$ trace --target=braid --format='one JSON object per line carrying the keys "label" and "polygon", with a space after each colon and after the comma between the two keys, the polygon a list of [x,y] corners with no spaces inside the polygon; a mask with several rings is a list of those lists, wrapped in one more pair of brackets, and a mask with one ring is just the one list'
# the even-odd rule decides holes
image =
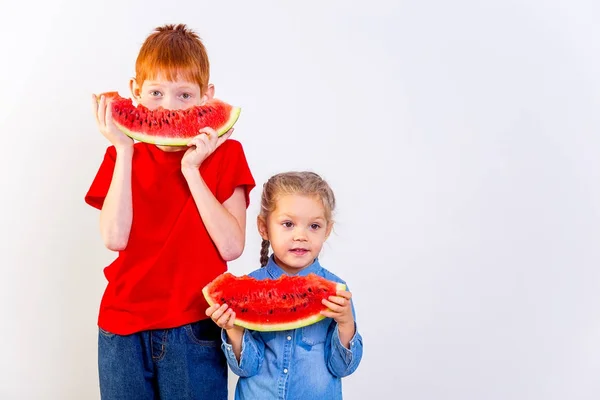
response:
{"label": "braid", "polygon": [[267,240],[263,239],[262,242],[261,246],[260,259],[261,267],[262,267],[266,266],[269,258],[269,248],[270,244],[269,240]]}

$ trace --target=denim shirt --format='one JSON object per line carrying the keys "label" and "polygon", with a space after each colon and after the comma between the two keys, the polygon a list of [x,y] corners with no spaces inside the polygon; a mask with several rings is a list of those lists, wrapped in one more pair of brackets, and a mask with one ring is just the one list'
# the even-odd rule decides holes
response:
{"label": "denim shirt", "polygon": [[[363,348],[362,339],[355,326],[355,336],[351,339],[348,350],[340,341],[337,324],[333,319],[327,318],[314,324],[293,330],[270,332],[261,332],[244,329],[241,354],[239,365],[224,330],[222,330],[222,348],[232,371],[240,377],[236,387],[235,400],[269,400],[273,399],[288,400],[331,400],[342,399],[341,378],[354,372],[361,361]],[[276,279],[286,273],[274,261],[272,255],[266,266],[248,274],[257,279]],[[315,260],[313,264],[300,271],[297,275],[304,276],[312,272],[327,279],[341,283],[345,282],[325,269]],[[354,307],[352,303],[352,311],[354,315]]]}

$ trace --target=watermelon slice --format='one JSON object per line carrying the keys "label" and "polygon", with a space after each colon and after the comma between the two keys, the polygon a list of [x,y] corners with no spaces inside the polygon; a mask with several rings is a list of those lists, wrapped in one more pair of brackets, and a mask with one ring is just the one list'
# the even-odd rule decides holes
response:
{"label": "watermelon slice", "polygon": [[213,98],[202,105],[180,110],[169,110],[161,107],[151,110],[140,104],[135,107],[131,99],[119,96],[117,92],[107,92],[103,94],[110,103],[113,119],[116,125],[123,133],[136,140],[157,145],[178,146],[184,146],[205,127],[209,127],[215,130],[220,137],[224,134],[237,122],[242,108],[233,106],[221,100]]}
{"label": "watermelon slice", "polygon": [[226,303],[236,314],[235,325],[257,331],[278,331],[298,328],[315,323],[325,318],[319,311],[328,309],[322,304],[322,300],[335,295],[337,291],[347,289],[345,284],[333,282],[312,273],[305,276],[292,276],[284,275],[277,279],[258,280],[246,275],[237,277],[226,271],[204,287],[202,291],[205,298],[209,305]]}

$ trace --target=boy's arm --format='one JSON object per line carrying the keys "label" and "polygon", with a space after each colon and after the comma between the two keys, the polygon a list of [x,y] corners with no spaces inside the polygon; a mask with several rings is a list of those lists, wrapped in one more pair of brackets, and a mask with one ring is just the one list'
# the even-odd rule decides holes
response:
{"label": "boy's arm", "polygon": [[198,168],[190,168],[182,167],[182,172],[188,184],[191,193],[206,228],[217,248],[222,258],[226,261],[234,260],[242,254],[245,244],[246,216],[246,203],[244,187],[237,187],[229,198],[222,204],[217,200],[202,178]]}
{"label": "boy's arm", "polygon": [[131,228],[133,214],[132,209],[131,177],[132,169],[132,161],[134,149],[132,144],[131,146],[123,146],[116,148],[116,157],[114,170],[110,185],[100,213],[100,225],[101,235],[104,243],[107,248],[114,251],[120,251],[125,249],[127,245]]}

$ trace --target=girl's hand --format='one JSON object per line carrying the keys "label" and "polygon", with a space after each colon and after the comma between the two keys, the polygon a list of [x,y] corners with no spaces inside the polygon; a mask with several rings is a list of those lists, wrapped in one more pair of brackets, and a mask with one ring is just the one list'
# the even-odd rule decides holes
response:
{"label": "girl's hand", "polygon": [[215,304],[209,307],[206,311],[206,315],[208,316],[221,328],[228,330],[234,329],[235,313],[232,309],[228,309],[228,305],[226,304],[221,305]]}
{"label": "girl's hand", "polygon": [[348,291],[338,291],[335,296],[331,296],[327,299],[322,299],[322,304],[329,308],[321,312],[321,314],[336,321],[339,326],[350,327],[354,328],[354,319],[351,306],[351,301],[352,294]]}
{"label": "girl's hand", "polygon": [[187,145],[189,148],[184,155],[181,162],[182,169],[192,169],[197,170],[205,159],[209,156],[223,143],[230,137],[233,132],[233,128],[219,138],[217,133],[214,129],[206,127],[200,130],[198,135],[193,138]]}
{"label": "girl's hand", "polygon": [[97,125],[100,131],[110,142],[118,150],[125,147],[129,147],[133,145],[133,140],[118,129],[113,121],[110,107],[110,103],[103,94],[99,100],[96,95],[92,94],[93,111]]}

